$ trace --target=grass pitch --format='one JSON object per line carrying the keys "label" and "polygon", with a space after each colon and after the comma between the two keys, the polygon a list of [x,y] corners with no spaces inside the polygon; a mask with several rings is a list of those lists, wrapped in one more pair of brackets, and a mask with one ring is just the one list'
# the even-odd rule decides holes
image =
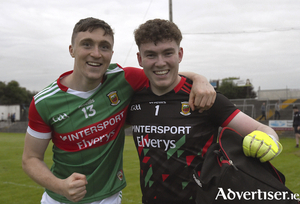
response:
{"label": "grass pitch", "polygon": [[[21,159],[23,150],[24,138],[25,134],[13,133],[0,133],[0,203],[7,204],[5,203],[14,204],[33,204],[40,203],[41,196],[44,190],[44,189],[31,180],[23,171],[21,165]],[[295,193],[300,194],[300,170],[299,166],[300,162],[300,149],[294,148],[295,144],[295,140],[292,138],[281,138],[281,142],[284,148],[283,152],[271,163],[286,176],[286,185]],[[141,193],[139,185],[139,162],[132,137],[127,136],[125,141],[124,158],[124,170],[127,182],[127,186],[123,191],[123,195],[122,204],[137,204],[141,203]],[[52,163],[52,154],[51,147],[49,147],[45,155],[45,161],[48,165],[50,167]]]}

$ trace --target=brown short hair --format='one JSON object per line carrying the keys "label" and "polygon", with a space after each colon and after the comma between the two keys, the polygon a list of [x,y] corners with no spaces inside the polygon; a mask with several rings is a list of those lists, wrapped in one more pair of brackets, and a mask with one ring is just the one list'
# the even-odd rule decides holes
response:
{"label": "brown short hair", "polygon": [[105,35],[110,35],[114,40],[114,33],[112,29],[109,24],[108,25],[105,21],[91,17],[83,19],[82,19],[77,23],[76,24],[73,30],[71,41],[72,45],[74,42],[74,40],[79,32],[83,32],[87,31],[91,32],[96,29],[101,28],[105,31],[104,34]]}
{"label": "brown short hair", "polygon": [[146,43],[152,42],[156,43],[161,42],[165,40],[170,40],[170,41],[174,40],[177,44],[179,46],[182,39],[182,35],[181,32],[177,26],[177,25],[170,21],[161,19],[155,19],[153,20],[149,20],[143,24],[140,25],[139,28],[134,31],[135,40],[138,47],[140,47],[141,44]]}

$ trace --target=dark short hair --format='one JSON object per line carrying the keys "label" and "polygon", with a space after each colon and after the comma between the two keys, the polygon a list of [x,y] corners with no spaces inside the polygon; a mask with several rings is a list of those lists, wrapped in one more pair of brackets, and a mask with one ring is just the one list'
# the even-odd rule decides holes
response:
{"label": "dark short hair", "polygon": [[74,42],[74,40],[79,32],[83,32],[87,31],[92,32],[96,29],[101,28],[104,30],[104,35],[111,35],[114,41],[114,33],[112,29],[109,24],[108,25],[105,21],[91,17],[83,19],[81,19],[74,27],[71,40],[72,45]]}
{"label": "dark short hair", "polygon": [[135,40],[138,47],[140,47],[141,44],[145,43],[154,42],[154,44],[156,44],[165,40],[169,40],[170,41],[174,40],[177,44],[179,46],[182,39],[182,34],[176,24],[170,21],[161,19],[152,19],[154,20],[149,20],[143,24],[140,25],[134,32]]}
{"label": "dark short hair", "polygon": [[293,106],[293,109],[298,109],[297,106]]}

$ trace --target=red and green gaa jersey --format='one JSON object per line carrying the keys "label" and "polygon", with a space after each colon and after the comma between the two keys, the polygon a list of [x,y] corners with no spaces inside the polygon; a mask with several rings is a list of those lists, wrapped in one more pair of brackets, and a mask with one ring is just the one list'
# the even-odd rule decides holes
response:
{"label": "red and green gaa jersey", "polygon": [[[123,127],[127,113],[127,108],[133,95],[134,91],[140,89],[147,79],[142,69],[130,68],[122,68],[116,64],[111,64],[106,73],[104,81],[94,90],[87,92],[81,92],[69,89],[60,83],[60,78],[72,73],[72,71],[64,74],[58,79],[35,96],[30,107],[28,133],[36,138],[52,139],[53,143],[53,164],[51,170],[55,176],[63,179],[68,177],[74,172],[85,174],[88,182],[86,196],[78,203],[88,203],[106,198],[116,193],[121,190],[127,185],[123,173],[123,163],[124,129]],[[69,203],[67,199],[46,189],[47,193],[54,199],[60,202]]]}

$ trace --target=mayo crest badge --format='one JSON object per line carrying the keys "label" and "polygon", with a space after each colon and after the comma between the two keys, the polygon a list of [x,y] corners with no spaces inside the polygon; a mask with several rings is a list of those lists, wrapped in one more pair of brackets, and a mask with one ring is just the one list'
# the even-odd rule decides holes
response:
{"label": "mayo crest badge", "polygon": [[119,170],[117,174],[117,177],[120,178],[118,179],[122,181],[123,179],[123,175],[124,175],[122,170]]}
{"label": "mayo crest badge", "polygon": [[119,104],[120,102],[119,97],[118,99],[117,91],[113,91],[108,94],[107,95],[107,96],[110,100],[112,106],[115,106]]}
{"label": "mayo crest badge", "polygon": [[181,112],[180,113],[185,116],[187,116],[191,114],[190,110],[190,106],[189,106],[188,102],[181,102]]}

